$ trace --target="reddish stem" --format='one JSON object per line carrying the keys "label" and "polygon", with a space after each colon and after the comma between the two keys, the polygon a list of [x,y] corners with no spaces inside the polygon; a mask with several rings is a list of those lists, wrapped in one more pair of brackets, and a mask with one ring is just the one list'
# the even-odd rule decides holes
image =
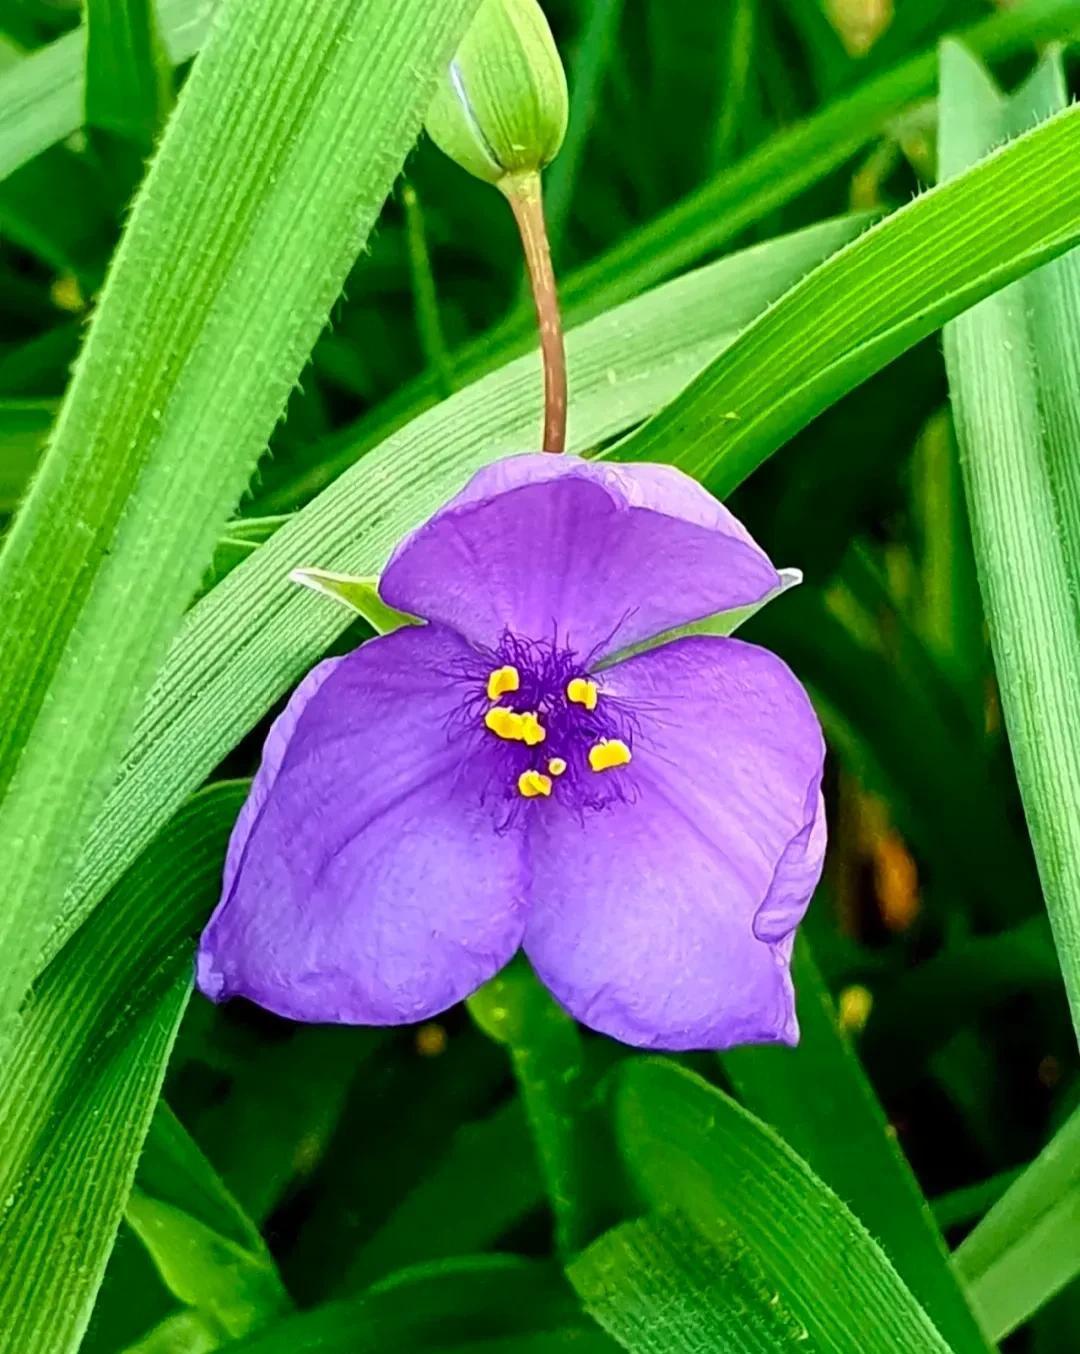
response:
{"label": "reddish stem", "polygon": [[544,376],[544,414],[543,447],[545,451],[558,453],[565,450],[567,413],[567,376],[563,333],[556,286],[545,222],[539,175],[531,174],[507,180],[502,186],[514,214],[519,230],[536,311]]}

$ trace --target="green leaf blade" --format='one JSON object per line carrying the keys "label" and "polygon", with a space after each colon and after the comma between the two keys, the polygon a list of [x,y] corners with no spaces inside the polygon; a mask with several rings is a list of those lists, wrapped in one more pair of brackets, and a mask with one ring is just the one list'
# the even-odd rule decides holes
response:
{"label": "green leaf blade", "polygon": [[674,1354],[678,1351],[722,1351],[726,1354],[774,1354],[805,1349],[806,1329],[789,1312],[735,1232],[725,1237],[725,1246],[708,1242],[679,1214],[653,1214],[605,1233],[568,1267],[568,1274],[590,1314],[632,1354]]}
{"label": "green leaf blade", "polygon": [[[1076,312],[1068,309],[1080,262],[1075,254],[962,315],[945,329],[945,350],[979,573],[1013,757],[1076,1030],[1080,1038],[1080,818],[1067,807],[1080,803],[1080,614],[1077,598],[1080,581],[1080,515],[1077,510],[1080,475],[1075,456],[1075,413],[1064,412],[1078,378],[1066,361],[1080,341]],[[941,171],[952,176],[1015,128],[1015,118],[1029,123],[1054,95],[1041,81],[1008,108],[977,63],[956,45],[946,45],[942,57]],[[1045,129],[1080,111],[1074,108],[1044,124]]]}
{"label": "green leaf blade", "polygon": [[76,849],[114,773],[137,701],[145,692],[208,560],[225,517],[240,494],[416,133],[436,69],[466,24],[476,1],[365,0],[340,12],[279,0],[257,8],[228,0],[189,81],[132,213],[49,448],[0,556],[0,584],[10,636],[0,656],[0,784],[11,782],[0,810],[0,851],[12,864],[0,920],[0,941],[8,958],[0,984],[0,1036],[10,1019],[70,876]]}
{"label": "green leaf blade", "polygon": [[847,1204],[881,1246],[956,1354],[987,1354],[988,1346],[953,1270],[947,1250],[916,1179],[898,1145],[883,1110],[851,1046],[838,1027],[836,1010],[803,937],[796,944],[792,973],[797,994],[801,1037],[798,1047],[744,1047],[721,1056],[722,1064],[746,1106],[774,1127],[833,1191]]}
{"label": "green leaf blade", "polygon": [[955,1257],[956,1266],[985,1325],[995,1339],[1004,1339],[1080,1273],[1080,1111],[1076,1109],[1036,1160],[1022,1172],[959,1247]]}
{"label": "green leaf blade", "polygon": [[560,1274],[550,1266],[509,1256],[486,1255],[424,1265],[396,1273],[356,1298],[329,1303],[284,1320],[244,1340],[227,1346],[231,1354],[356,1354],[360,1351],[392,1350],[396,1354],[428,1354],[491,1350],[528,1351],[560,1348],[559,1338],[569,1329],[573,1334],[567,1346],[587,1354],[603,1354],[613,1348],[599,1331],[592,1332]]}
{"label": "green leaf blade", "polygon": [[475,1022],[489,1037],[507,1047],[533,1137],[555,1219],[556,1250],[565,1257],[580,1247],[591,1228],[587,1214],[601,1164],[590,1154],[585,1104],[587,1089],[581,1033],[573,1018],[558,1004],[521,959],[488,982],[468,1000],[468,1009]]}
{"label": "green leaf blade", "polygon": [[617,460],[674,460],[723,498],[782,443],[843,394],[973,303],[1072,247],[1080,237],[1080,109],[1072,108],[967,171],[963,176],[930,191],[877,224],[811,274],[749,328],[671,404],[610,452]]}
{"label": "green leaf blade", "polygon": [[19,1032],[0,1083],[0,1193],[5,1251],[5,1282],[0,1288],[0,1348],[7,1354],[67,1354],[77,1348],[105,1268],[190,988],[190,935],[216,897],[227,838],[247,785],[224,784],[195,798],[167,832],[118,885],[109,905],[53,960],[21,1014]]}
{"label": "green leaf blade", "polygon": [[421,624],[417,618],[387,606],[379,596],[377,577],[361,577],[314,568],[299,568],[291,571],[289,576],[291,580],[345,606],[368,622],[377,634],[385,634],[406,625]]}
{"label": "green leaf blade", "polygon": [[86,125],[123,137],[147,152],[150,148],[171,103],[171,69],[159,32],[153,0],[88,0],[86,15]]}
{"label": "green leaf blade", "polygon": [[624,1067],[617,1095],[616,1112],[619,1140],[626,1163],[645,1198],[655,1208],[678,1208],[707,1239],[716,1234],[719,1245],[732,1229],[750,1249],[787,1309],[804,1326],[810,1343],[839,1354],[860,1354],[867,1349],[888,1348],[949,1354],[945,1341],[877,1245],[845,1206],[773,1132],[701,1079],[672,1064],[653,1059],[634,1059]]}
{"label": "green leaf blade", "polygon": [[125,1218],[143,1243],[167,1287],[212,1329],[219,1329],[238,1339],[281,1315],[290,1305],[277,1268],[256,1226],[241,1209],[205,1156],[164,1102],[158,1103],[145,1144],[134,1189],[126,1205]]}
{"label": "green leaf blade", "polygon": [[[781,131],[745,157],[573,275],[564,289],[564,299],[569,305],[582,304],[590,314],[621,301],[700,259],[843,164],[877,136],[905,107],[932,94],[936,76],[936,54],[930,50],[886,72],[802,122]],[[1014,10],[997,14],[962,31],[962,39],[987,58],[1003,58],[1034,43],[1080,35],[1080,5],[1074,0],[1036,0]]]}

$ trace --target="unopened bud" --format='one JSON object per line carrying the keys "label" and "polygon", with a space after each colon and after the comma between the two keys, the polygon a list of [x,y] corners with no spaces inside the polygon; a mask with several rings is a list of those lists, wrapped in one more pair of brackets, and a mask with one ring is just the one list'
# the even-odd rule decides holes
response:
{"label": "unopened bud", "polygon": [[568,103],[566,76],[546,18],[536,0],[484,0],[451,64],[443,75],[426,119],[426,130],[443,152],[471,174],[495,185],[510,177],[535,173],[551,161],[561,145],[566,130]]}

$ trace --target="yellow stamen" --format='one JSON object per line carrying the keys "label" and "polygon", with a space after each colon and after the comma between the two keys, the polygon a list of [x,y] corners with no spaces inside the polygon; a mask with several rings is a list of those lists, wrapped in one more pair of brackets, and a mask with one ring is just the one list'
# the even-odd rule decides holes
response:
{"label": "yellow stamen", "polygon": [[484,717],[485,726],[500,738],[518,741],[522,740],[523,736],[522,728],[523,722],[522,716],[503,706],[497,706],[488,710]]}
{"label": "yellow stamen", "polygon": [[512,665],[506,665],[492,671],[487,680],[486,694],[490,700],[497,700],[505,694],[516,692],[520,686],[520,677],[517,668]]}
{"label": "yellow stamen", "polygon": [[548,760],[547,766],[548,772],[553,776],[560,776],[567,770],[567,762],[562,757],[553,757]]}
{"label": "yellow stamen", "polygon": [[620,739],[603,739],[589,750],[588,756],[591,769],[597,772],[627,765],[631,760],[631,752],[626,743]]}
{"label": "yellow stamen", "polygon": [[509,741],[521,741],[530,746],[534,746],[544,741],[546,732],[534,712],[517,713],[504,706],[495,706],[488,710],[484,717],[485,726],[499,737]]}
{"label": "yellow stamen", "polygon": [[521,739],[529,746],[534,746],[544,741],[546,735],[546,731],[539,721],[535,712],[524,712],[520,717],[522,724]]}
{"label": "yellow stamen", "polygon": [[582,705],[586,710],[591,711],[596,709],[598,698],[598,689],[595,682],[587,678],[575,677],[567,684],[566,693],[569,701]]}
{"label": "yellow stamen", "polygon": [[524,798],[546,797],[551,795],[552,783],[550,777],[536,770],[530,769],[520,774],[517,782],[519,792]]}

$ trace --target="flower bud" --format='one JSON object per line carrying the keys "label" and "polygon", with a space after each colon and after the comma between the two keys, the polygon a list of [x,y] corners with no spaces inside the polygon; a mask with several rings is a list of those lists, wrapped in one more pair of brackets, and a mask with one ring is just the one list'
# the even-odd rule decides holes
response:
{"label": "flower bud", "polygon": [[484,0],[455,57],[442,78],[426,119],[427,133],[451,159],[477,177],[496,185],[511,176],[535,173],[552,160],[562,143],[568,116],[567,80],[547,20],[536,0]]}

